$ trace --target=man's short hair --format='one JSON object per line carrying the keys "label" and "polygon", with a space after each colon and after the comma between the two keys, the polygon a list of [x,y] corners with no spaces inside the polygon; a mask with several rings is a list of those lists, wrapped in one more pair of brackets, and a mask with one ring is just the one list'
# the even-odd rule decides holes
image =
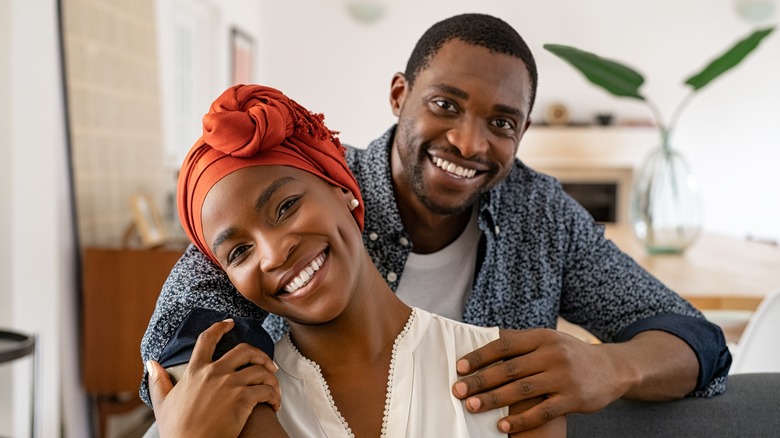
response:
{"label": "man's short hair", "polygon": [[533,107],[536,95],[537,81],[537,69],[533,55],[527,44],[514,28],[504,21],[491,15],[472,13],[453,16],[435,24],[426,31],[418,41],[407,63],[405,75],[409,88],[413,87],[417,74],[428,66],[443,44],[453,39],[458,39],[470,44],[486,48],[493,52],[504,54],[520,59],[526,65],[531,81],[531,89],[529,113]]}

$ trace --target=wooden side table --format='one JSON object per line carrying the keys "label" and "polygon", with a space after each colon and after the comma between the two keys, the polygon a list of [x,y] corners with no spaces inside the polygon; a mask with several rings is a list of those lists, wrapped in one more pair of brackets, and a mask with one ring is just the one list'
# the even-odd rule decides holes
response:
{"label": "wooden side table", "polygon": [[172,248],[146,249],[102,248],[85,248],[83,260],[83,283],[82,298],[83,314],[82,337],[82,376],[86,390],[95,405],[99,417],[97,437],[104,437],[106,420],[109,415],[130,411],[141,405],[138,391],[143,373],[143,366],[140,355],[140,344],[164,282],[185,248],[177,246]]}

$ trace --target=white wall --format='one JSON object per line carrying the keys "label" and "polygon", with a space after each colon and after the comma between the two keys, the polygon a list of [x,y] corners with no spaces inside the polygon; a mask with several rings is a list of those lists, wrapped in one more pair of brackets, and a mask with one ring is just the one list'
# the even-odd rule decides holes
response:
{"label": "white wall", "polygon": [[[438,2],[411,0],[382,0],[387,6],[386,16],[371,26],[353,21],[346,12],[346,2],[331,0],[318,2],[272,1],[262,2],[260,81],[281,89],[312,109],[324,112],[330,127],[341,131],[344,142],[362,147],[378,136],[394,121],[387,102],[391,74],[402,70],[415,43],[424,30],[436,21],[460,12],[486,12],[501,17],[520,31],[536,55],[540,76],[537,107],[532,116],[539,118],[546,103],[564,101],[575,119],[588,119],[598,111],[610,111],[622,118],[650,118],[649,112],[640,102],[616,99],[586,82],[576,71],[541,48],[547,42],[573,45],[624,62],[643,72],[647,79],[644,93],[658,104],[667,118],[686,92],[681,82],[757,26],[736,16],[732,0],[660,0],[652,2],[627,2],[620,0],[547,0],[543,1],[461,0]],[[673,141],[689,159],[702,187],[705,206],[705,226],[707,230],[742,237],[749,234],[780,240],[780,172],[775,171],[780,158],[780,126],[777,107],[780,98],[780,29],[735,70],[724,75],[699,93],[685,112]],[[780,22],[780,11],[775,11],[770,23]]]}
{"label": "white wall", "polygon": [[[9,327],[11,315],[10,272],[10,149],[7,145],[10,143],[10,105],[9,101],[10,85],[9,81],[10,71],[10,4],[6,2],[0,2],[0,327]],[[11,407],[11,391],[3,390],[0,394],[0,436],[10,436],[12,430]],[[7,365],[0,365],[0,388],[10,388],[12,380],[11,367]]]}
{"label": "white wall", "polygon": [[[10,5],[10,85],[9,104],[10,204],[6,211],[10,211],[10,294],[11,326],[16,330],[37,334],[40,369],[38,376],[39,390],[37,394],[39,437],[62,437],[64,411],[64,435],[74,437],[87,436],[84,419],[84,401],[76,388],[80,380],[76,368],[74,308],[76,304],[74,287],[75,253],[72,236],[70,200],[68,195],[66,150],[56,7],[56,0],[41,1],[11,0]],[[29,388],[31,371],[28,362],[14,365],[13,400],[13,437],[29,436]]]}

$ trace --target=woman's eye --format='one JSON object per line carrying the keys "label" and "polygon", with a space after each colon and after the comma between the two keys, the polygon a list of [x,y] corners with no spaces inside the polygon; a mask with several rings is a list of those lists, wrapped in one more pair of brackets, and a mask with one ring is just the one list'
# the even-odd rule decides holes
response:
{"label": "woman's eye", "polygon": [[294,207],[294,206],[300,198],[300,196],[295,196],[290,198],[285,199],[279,206],[277,214],[277,220],[281,219],[290,209]]}
{"label": "woman's eye", "polygon": [[457,108],[455,106],[451,101],[443,99],[439,99],[433,101],[434,104],[443,109],[450,112],[457,112]]}
{"label": "woman's eye", "polygon": [[229,265],[234,263],[237,259],[249,249],[249,245],[239,245],[231,250],[229,254],[228,253],[227,261]]}

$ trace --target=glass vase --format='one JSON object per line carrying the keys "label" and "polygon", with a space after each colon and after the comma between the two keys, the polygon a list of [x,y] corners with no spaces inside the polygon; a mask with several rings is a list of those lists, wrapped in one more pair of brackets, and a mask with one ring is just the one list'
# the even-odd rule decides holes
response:
{"label": "glass vase", "polygon": [[700,194],[698,182],[684,158],[665,141],[661,146],[651,151],[637,170],[631,194],[629,214],[634,233],[650,254],[680,254],[696,239],[700,231],[702,219]]}

